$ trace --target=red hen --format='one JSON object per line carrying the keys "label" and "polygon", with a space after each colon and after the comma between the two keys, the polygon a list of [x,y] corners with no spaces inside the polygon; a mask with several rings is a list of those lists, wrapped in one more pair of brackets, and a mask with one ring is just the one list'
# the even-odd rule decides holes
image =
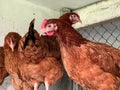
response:
{"label": "red hen", "polygon": [[67,71],[68,76],[77,83],[81,85],[84,89],[89,90],[116,90],[119,88],[120,84],[120,50],[113,47],[105,44],[94,42],[87,40],[84,38],[74,29],[72,27],[61,20],[57,19],[49,19],[46,23],[42,32],[44,32],[48,35],[52,35],[46,32],[55,32],[52,34],[55,34],[60,45],[61,54],[62,58],[62,61],[66,71]]}

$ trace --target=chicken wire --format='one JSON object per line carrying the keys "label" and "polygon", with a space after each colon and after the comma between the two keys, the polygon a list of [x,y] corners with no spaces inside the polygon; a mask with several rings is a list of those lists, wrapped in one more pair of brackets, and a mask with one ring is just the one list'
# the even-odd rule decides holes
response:
{"label": "chicken wire", "polygon": [[82,29],[77,30],[79,31],[79,32],[83,37],[92,41],[105,43],[111,46],[118,48],[120,48],[120,19],[118,19],[118,20],[106,22],[107,23],[101,23],[98,25],[94,26],[86,27]]}
{"label": "chicken wire", "polygon": [[[92,41],[97,42],[105,43],[116,48],[119,48],[120,50],[120,19],[115,19],[110,21],[102,23],[101,23],[87,27],[86,27],[79,29],[78,30],[79,33],[85,38]],[[74,83],[73,84],[73,90],[83,90],[82,87],[81,87],[78,85]]]}

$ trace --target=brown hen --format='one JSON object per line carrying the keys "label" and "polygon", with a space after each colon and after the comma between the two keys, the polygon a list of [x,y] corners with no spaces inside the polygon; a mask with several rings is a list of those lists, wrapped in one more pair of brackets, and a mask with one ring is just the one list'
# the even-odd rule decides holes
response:
{"label": "brown hen", "polygon": [[48,35],[52,35],[50,34],[45,32],[53,32],[53,34],[55,34],[60,45],[61,54],[62,58],[62,61],[66,71],[67,71],[68,76],[77,83],[81,85],[85,90],[118,90],[118,89],[120,85],[120,50],[108,45],[100,43],[94,42],[87,40],[80,35],[77,31],[64,22],[58,19],[50,19],[46,22],[45,27],[42,32],[44,32]]}
{"label": "brown hen", "polygon": [[[52,56],[52,55],[57,58],[57,61],[58,59],[61,63],[63,65],[61,61],[60,52],[58,43],[55,36],[43,36],[42,34],[41,38],[43,38],[44,42],[48,44],[49,46],[49,50],[48,54]],[[65,22],[71,26],[76,23],[80,21],[81,21],[79,15],[75,13],[65,13],[67,14],[63,14],[63,15],[59,17],[59,19]],[[66,74],[66,72],[64,72],[64,74],[62,78],[60,83],[64,86],[62,87],[64,88],[60,87],[64,90],[67,88],[67,86],[70,87],[68,86],[72,83],[71,82],[68,78],[69,78]],[[41,28],[44,28],[44,23],[43,26],[41,24]],[[62,80],[67,81],[67,84],[66,82],[62,82]]]}
{"label": "brown hen", "polygon": [[30,90],[33,88],[29,87],[29,86],[26,82],[22,81],[19,68],[19,64],[20,66],[23,62],[22,63],[19,57],[18,50],[19,41],[21,38],[21,37],[18,33],[14,32],[9,32],[6,36],[4,42],[4,46],[5,60],[5,66],[7,71],[11,77],[11,80],[13,85],[15,89],[16,90],[22,90],[22,88],[25,90]]}
{"label": "brown hen", "polygon": [[[46,89],[47,90],[49,90],[49,86],[55,83],[62,77],[63,73],[62,69],[62,65],[61,65],[59,60],[56,59],[59,58],[59,55],[55,57],[54,58],[54,54],[56,51],[54,48],[55,52],[52,54],[51,55],[52,50],[48,44],[52,39],[54,40],[54,38],[52,38],[48,43],[48,41],[47,37],[40,37],[38,32],[34,29],[34,19],[30,24],[29,28],[29,32],[25,34],[25,36],[20,40],[19,49],[19,55],[23,63],[22,64],[20,67],[20,71],[22,79],[28,83],[31,87],[34,87],[34,90],[37,90],[39,85],[42,83],[45,83]],[[53,44],[54,46],[54,43]]]}
{"label": "brown hen", "polygon": [[7,71],[11,77],[12,82],[13,86],[14,84],[15,90],[21,90],[22,88],[22,82],[19,76],[20,73],[18,69],[19,63],[18,53],[17,49],[18,47],[18,43],[21,38],[21,37],[18,33],[12,32],[11,32],[7,34],[4,41],[4,46],[5,60],[5,66]]}
{"label": "brown hen", "polygon": [[1,85],[4,80],[6,76],[7,77],[9,75],[6,70],[4,62],[5,59],[4,54],[4,48],[2,47],[0,47],[0,83]]}

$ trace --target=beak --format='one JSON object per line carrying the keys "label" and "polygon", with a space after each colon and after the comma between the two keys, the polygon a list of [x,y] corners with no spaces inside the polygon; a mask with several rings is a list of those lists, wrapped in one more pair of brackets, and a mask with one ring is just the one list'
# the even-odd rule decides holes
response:
{"label": "beak", "polygon": [[40,36],[45,35],[46,35],[44,31],[45,31],[45,29],[41,29],[40,32]]}
{"label": "beak", "polygon": [[12,51],[13,53],[14,51],[14,44],[12,43],[10,43],[10,47]]}
{"label": "beak", "polygon": [[82,24],[81,18],[80,20],[79,18],[79,22]]}
{"label": "beak", "polygon": [[15,44],[13,42],[11,38],[10,41],[9,45],[12,51],[13,52],[14,52],[14,48]]}
{"label": "beak", "polygon": [[14,52],[14,47],[10,48],[12,49],[12,52]]}

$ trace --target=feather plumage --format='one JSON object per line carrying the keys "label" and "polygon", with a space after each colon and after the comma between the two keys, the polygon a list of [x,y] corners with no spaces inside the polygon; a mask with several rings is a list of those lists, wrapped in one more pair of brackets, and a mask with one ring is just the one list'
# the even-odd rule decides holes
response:
{"label": "feather plumage", "polygon": [[[19,55],[23,63],[22,64],[20,67],[21,73],[20,71],[22,79],[28,83],[32,88],[33,86],[35,90],[37,90],[38,86],[42,83],[45,83],[46,89],[47,90],[49,89],[49,86],[57,82],[62,77],[63,73],[62,66],[60,62],[60,57],[59,44],[55,42],[51,44],[50,41],[57,39],[54,37],[50,37],[50,39],[47,37],[42,36],[40,37],[38,32],[33,28],[32,29],[35,40],[35,42],[33,42],[30,38],[29,41],[27,43],[26,48],[24,48],[24,44],[26,40],[26,36],[27,37],[29,32],[24,35],[20,41],[19,48]],[[31,28],[31,24],[30,26],[29,30]],[[52,47],[52,46],[56,46],[57,47]]]}
{"label": "feather plumage", "polygon": [[[68,76],[87,90],[116,90],[119,88],[120,84],[120,50],[108,45],[100,43],[90,41],[84,38],[74,29],[69,25],[62,21],[58,19],[49,19],[45,25],[45,32],[48,31],[55,32],[55,36],[56,36],[58,41],[60,45],[61,54],[62,58],[62,61],[66,71],[67,71]],[[55,25],[55,23],[58,27],[58,29],[57,30],[51,27]]]}
{"label": "feather plumage", "polygon": [[4,48],[2,47],[0,47],[0,83],[1,85],[4,80],[6,76],[7,77],[9,75],[7,71],[6,70],[4,61],[5,61]]}

